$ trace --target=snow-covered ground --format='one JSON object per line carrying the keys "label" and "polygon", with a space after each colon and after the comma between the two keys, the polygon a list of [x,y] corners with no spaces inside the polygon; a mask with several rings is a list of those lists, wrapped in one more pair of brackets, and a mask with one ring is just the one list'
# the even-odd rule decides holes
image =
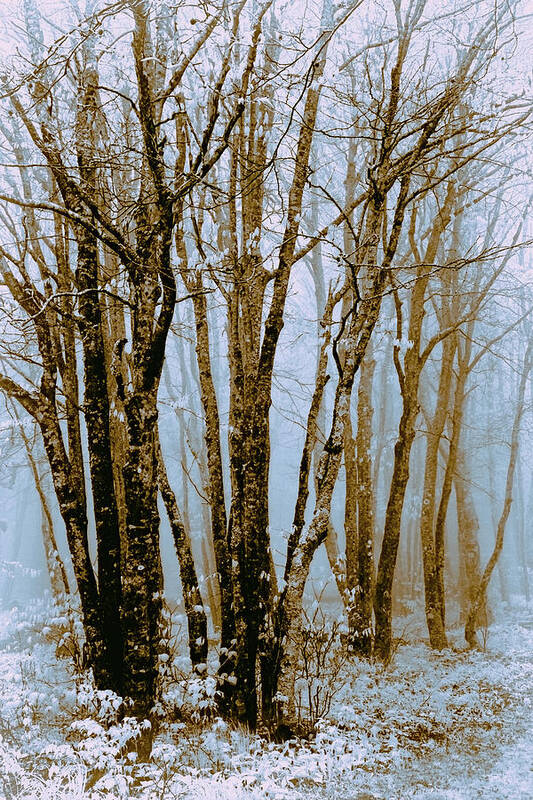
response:
{"label": "snow-covered ground", "polygon": [[66,659],[56,660],[55,652],[68,650],[68,639],[58,643],[58,632],[65,628],[65,619],[54,620],[43,629],[43,611],[22,612],[0,619],[0,799],[88,800],[135,797],[144,800],[325,800],[330,797],[345,800],[471,800],[524,800],[533,798],[533,611],[517,603],[511,609],[501,610],[487,634],[484,653],[464,650],[460,630],[450,636],[452,648],[438,655],[423,643],[415,640],[400,645],[388,669],[345,659],[341,664],[337,689],[328,718],[317,723],[316,735],[301,743],[274,744],[229,727],[217,719],[202,724],[191,722],[191,710],[201,702],[209,705],[209,684],[169,687],[168,698],[174,698],[176,717],[155,740],[153,764],[141,765],[119,755],[129,727],[114,724],[113,696],[97,696],[88,684],[74,680]]}

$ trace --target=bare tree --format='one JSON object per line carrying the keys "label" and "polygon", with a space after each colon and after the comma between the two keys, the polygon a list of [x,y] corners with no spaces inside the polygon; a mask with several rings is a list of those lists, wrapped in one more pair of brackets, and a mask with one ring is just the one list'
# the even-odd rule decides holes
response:
{"label": "bare tree", "polygon": [[493,571],[503,547],[506,526],[509,516],[513,499],[513,485],[515,477],[516,463],[518,454],[520,426],[524,410],[524,401],[527,383],[532,369],[533,339],[530,335],[522,365],[521,376],[517,396],[511,436],[510,451],[507,473],[504,502],[498,524],[494,548],[483,572],[469,612],[465,627],[465,638],[471,647],[476,646],[477,642],[476,632],[477,622],[480,610],[486,601],[486,592]]}

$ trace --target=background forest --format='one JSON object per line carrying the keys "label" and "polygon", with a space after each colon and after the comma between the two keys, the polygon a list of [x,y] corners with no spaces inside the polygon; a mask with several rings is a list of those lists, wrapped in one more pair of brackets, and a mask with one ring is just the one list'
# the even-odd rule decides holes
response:
{"label": "background forest", "polygon": [[[314,3],[248,0],[184,3],[163,0],[26,0],[2,4],[0,77],[0,255],[1,525],[0,596],[7,618],[43,635],[73,662],[73,673],[108,721],[123,732],[119,752],[148,762],[157,733],[184,716],[185,694],[197,715],[281,742],[316,732],[348,674],[381,675],[393,662],[411,624],[429,644],[427,660],[485,646],[498,604],[530,603],[532,476],[533,269],[531,259],[531,8],[524,2],[398,0]],[[179,704],[167,687],[181,686]]]}

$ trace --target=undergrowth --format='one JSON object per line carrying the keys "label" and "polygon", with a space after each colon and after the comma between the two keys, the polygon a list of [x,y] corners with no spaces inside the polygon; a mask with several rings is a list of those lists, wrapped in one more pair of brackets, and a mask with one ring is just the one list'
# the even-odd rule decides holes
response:
{"label": "undergrowth", "polygon": [[457,648],[437,654],[421,643],[400,643],[392,663],[386,669],[352,657],[342,647],[338,626],[316,616],[306,619],[307,633],[298,684],[300,710],[312,731],[307,740],[272,743],[217,718],[214,675],[190,676],[184,654],[177,651],[166,665],[160,704],[161,730],[155,741],[151,763],[139,764],[130,743],[140,733],[137,721],[119,716],[120,699],[109,692],[96,692],[89,676],[79,671],[75,613],[36,605],[4,617],[0,645],[0,795],[9,800],[51,798],[58,800],[97,800],[101,798],[156,798],[279,800],[326,796],[347,780],[352,787],[366,787],[378,776],[396,775],[408,763],[432,763],[431,758],[489,752],[497,735],[502,743],[516,734],[509,720],[525,708],[533,667],[527,656],[526,630],[519,634],[508,625],[493,629],[497,646],[492,651],[490,631],[486,654]]}

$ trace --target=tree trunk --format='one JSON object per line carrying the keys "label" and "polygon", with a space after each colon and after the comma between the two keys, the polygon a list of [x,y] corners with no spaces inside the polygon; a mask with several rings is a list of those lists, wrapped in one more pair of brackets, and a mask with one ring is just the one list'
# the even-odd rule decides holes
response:
{"label": "tree trunk", "polygon": [[[389,497],[386,509],[383,538],[376,579],[374,599],[375,628],[374,653],[381,661],[388,662],[392,647],[392,593],[395,569],[401,529],[401,520],[406,489],[409,477],[409,460],[412,443],[415,435],[415,424],[418,413],[416,397],[404,395],[404,407],[399,426],[399,432],[394,451],[394,464]],[[436,596],[435,587],[430,587],[435,596],[429,598],[435,603]]]}
{"label": "tree trunk", "polygon": [[372,386],[375,363],[368,349],[361,363],[359,382],[357,416],[358,422],[356,439],[357,457],[357,506],[358,510],[357,521],[358,526],[357,537],[357,578],[354,598],[355,602],[352,639],[351,643],[355,652],[362,656],[369,657],[372,653],[373,640],[372,613],[374,574],[373,543],[374,535],[374,493],[371,452],[372,430]]}
{"label": "tree trunk", "polygon": [[[346,420],[350,410],[350,400],[354,379],[365,353],[378,317],[386,275],[386,270],[379,269],[373,276],[368,298],[363,301],[358,315],[352,315],[344,356],[344,362],[336,392],[330,432],[321,456],[317,478],[318,489],[313,517],[308,530],[303,533],[295,549],[284,589],[280,595],[276,611],[277,621],[277,657],[275,663],[275,685],[277,689],[277,718],[292,727],[296,724],[294,684],[302,642],[302,600],[309,569],[314,554],[327,534],[332,497],[342,458]],[[400,209],[396,215],[387,256],[393,258],[400,231],[402,215]],[[376,236],[365,239],[370,242],[367,252],[368,261],[374,264],[376,260]],[[373,209],[369,215],[368,226],[371,232],[379,217],[379,209]],[[407,187],[404,182],[398,201],[398,210],[402,207],[403,197]]]}
{"label": "tree trunk", "polygon": [[[120,533],[118,512],[115,491],[110,432],[110,411],[106,357],[99,292],[98,243],[95,235],[88,232],[81,224],[75,227],[77,247],[76,287],[78,291],[79,325],[82,343],[84,367],[84,413],[87,430],[87,438],[97,546],[99,595],[101,606],[102,630],[108,654],[112,689],[122,696],[123,657]],[[78,166],[83,190],[97,197],[96,140],[99,109],[98,92],[99,80],[93,38],[87,36],[82,47],[83,66],[79,75],[76,127],[76,146]],[[78,203],[78,212],[89,224],[94,223],[94,217]]]}
{"label": "tree trunk", "polygon": [[[462,583],[462,610],[463,622],[465,622],[476,596],[477,590],[481,580],[481,568],[480,551],[478,538],[479,522],[471,492],[468,487],[468,473],[465,451],[460,447],[457,454],[454,481],[457,511],[459,555],[464,579]],[[483,625],[487,620],[487,613],[486,604],[481,604],[476,625]]]}
{"label": "tree trunk", "polygon": [[340,597],[346,607],[348,601],[347,594],[346,571],[345,561],[339,549],[338,536],[336,528],[330,520],[327,531],[326,537],[324,542],[326,553],[331,571]]}
{"label": "tree trunk", "polygon": [[87,533],[87,516],[84,502],[80,499],[72,482],[68,460],[64,446],[59,425],[53,409],[46,409],[41,412],[39,420],[45,449],[50,465],[52,478],[61,514],[65,524],[67,539],[80,598],[83,623],[86,640],[85,654],[87,666],[93,669],[96,686],[100,689],[108,689],[111,684],[111,677],[103,633],[99,599],[96,580],[90,558]]}
{"label": "tree trunk", "polygon": [[527,382],[532,366],[533,338],[530,338],[524,359],[516,405],[511,438],[510,451],[506,482],[504,502],[497,529],[495,545],[484,571],[468,616],[465,628],[465,639],[471,647],[477,646],[476,630],[479,613],[486,600],[486,592],[494,568],[503,548],[506,525],[510,512],[513,499],[513,485],[519,445],[520,424],[523,416],[525,391]]}
{"label": "tree trunk", "polygon": [[50,580],[52,598],[58,606],[64,598],[70,596],[70,588],[64,563],[59,552],[55,536],[53,520],[45,490],[43,486],[43,480],[39,474],[38,464],[32,453],[29,442],[21,426],[20,430],[23,438],[28,459],[41,505],[41,528],[46,561]]}
{"label": "tree trunk", "polygon": [[[444,526],[434,529],[435,519],[436,489],[439,448],[448,412],[453,363],[456,346],[456,336],[449,336],[443,341],[442,348],[441,365],[435,411],[427,435],[425,466],[420,525],[425,582],[425,586],[435,581],[437,589],[437,609],[440,614],[443,628],[445,628],[445,602],[444,579],[445,545]],[[431,639],[432,614],[434,610],[427,604],[428,594],[426,587],[426,615]],[[434,559],[428,559],[426,555],[432,551],[434,541]]]}
{"label": "tree trunk", "polygon": [[[431,340],[421,354],[422,326],[425,314],[425,297],[431,269],[426,265],[434,263],[442,235],[450,221],[453,204],[455,200],[455,186],[453,181],[449,181],[445,201],[434,217],[429,239],[422,261],[413,242],[416,219],[416,206],[412,211],[409,238],[414,256],[419,265],[416,270],[416,280],[411,292],[408,331],[408,342],[403,368],[400,362],[399,345],[394,348],[394,361],[400,384],[403,408],[395,450],[393,472],[385,519],[384,534],[376,581],[374,608],[376,620],[375,631],[375,653],[382,661],[389,661],[392,644],[392,595],[394,574],[401,530],[401,520],[409,474],[411,450],[415,435],[415,427],[419,409],[418,396],[421,372],[431,349]],[[440,594],[437,582],[434,536],[427,536],[422,543],[426,613],[431,646],[439,650],[447,645],[440,605]],[[402,340],[402,310],[400,301],[395,293],[398,340]]]}
{"label": "tree trunk", "polygon": [[209,480],[208,489],[211,517],[212,535],[221,601],[220,617],[221,623],[221,659],[220,668],[222,673],[231,671],[231,665],[227,661],[227,655],[232,649],[232,642],[235,636],[231,563],[228,545],[227,521],[224,491],[224,481],[220,437],[220,425],[217,400],[211,367],[206,297],[201,291],[201,283],[197,282],[196,287],[197,292],[193,298],[196,332],[196,350],[201,391],[201,397],[205,418],[205,439]]}
{"label": "tree trunk", "polygon": [[189,538],[188,534],[184,527],[176,497],[170,485],[159,443],[157,443],[158,475],[158,484],[165,506],[169,520],[180,569],[180,576],[188,628],[189,650],[193,668],[198,668],[200,674],[204,671],[207,663],[208,642],[207,631],[207,620],[201,596]]}
{"label": "tree trunk", "polygon": [[[122,369],[119,363],[114,364],[114,350],[117,342],[125,342],[127,338],[126,323],[124,313],[124,305],[117,299],[105,296],[105,314],[102,321],[103,328],[106,363],[106,371],[108,382],[108,395],[111,399],[110,410],[109,431],[114,482],[121,546],[121,563],[124,559],[126,535],[126,510],[124,494],[124,483],[123,468],[126,458],[127,439],[123,401],[116,391],[116,385],[113,369]],[[109,281],[118,285],[122,268],[115,255],[106,250],[103,268]],[[125,379],[123,374],[122,383]]]}
{"label": "tree trunk", "polygon": [[354,648],[354,639],[356,635],[357,617],[357,594],[359,590],[358,575],[358,552],[357,505],[358,483],[356,444],[352,428],[351,415],[347,415],[344,436],[345,499],[344,520],[346,571],[346,599],[349,641],[350,647]]}
{"label": "tree trunk", "polygon": [[[491,519],[495,538],[498,525],[498,488],[495,481],[495,476],[497,468],[494,447],[488,447],[488,477],[491,513]],[[509,603],[509,595],[508,576],[506,567],[502,559],[498,558],[496,566],[501,599],[505,604]],[[498,412],[493,392],[489,392],[488,397],[486,437],[490,441],[491,439],[491,421]],[[502,371],[495,369],[494,359],[490,367],[493,380],[498,380],[498,395],[503,396],[503,378]]]}
{"label": "tree trunk", "polygon": [[[529,487],[529,502],[527,505],[522,492],[521,509],[521,517],[518,530],[518,543],[520,566],[522,577],[523,594],[526,601],[529,605],[531,595],[530,590],[528,568],[528,562],[527,541],[525,533],[526,529],[526,525],[531,524],[532,517],[530,512],[533,510],[533,472]],[[522,490],[524,485],[522,481]],[[526,513],[526,505],[528,507]]]}
{"label": "tree trunk", "polygon": [[115,491],[110,431],[110,413],[108,393],[108,382],[98,287],[97,250],[96,241],[84,235],[81,228],[78,232],[78,262],[76,275],[78,288],[80,292],[79,314],[84,363],[84,412],[87,429],[87,439],[97,546],[99,592],[101,607],[103,633],[109,657],[109,665],[112,678],[111,688],[118,694],[122,696],[123,652],[123,639],[121,617],[122,596],[121,583],[121,554],[119,520]]}
{"label": "tree trunk", "polygon": [[[269,418],[275,355],[284,320],[285,305],[300,223],[300,218],[320,94],[320,78],[325,67],[328,41],[324,30],[331,30],[332,8],[330,0],[324,0],[321,46],[313,66],[313,81],[305,92],[305,104],[298,136],[285,223],[276,272],[272,284],[272,299],[263,324],[264,293],[270,278],[263,268],[261,252],[254,240],[254,230],[260,231],[263,225],[262,212],[263,193],[262,184],[256,185],[254,192],[246,191],[247,202],[242,204],[244,253],[239,259],[235,205],[230,209],[231,246],[234,274],[233,294],[229,300],[229,329],[231,386],[230,399],[230,461],[232,488],[232,502],[230,515],[231,553],[234,565],[233,584],[236,641],[235,678],[235,710],[238,719],[254,729],[257,722],[256,660],[268,662],[267,627],[274,596],[271,578],[271,560],[268,524],[268,478],[270,458]],[[243,184],[257,174],[258,162],[266,164],[267,153],[264,138],[253,139],[258,108],[253,100],[249,110],[249,137],[241,123],[238,146]],[[237,161],[234,157],[231,181],[237,188]]]}
{"label": "tree trunk", "polygon": [[[159,547],[159,516],[157,504],[157,490],[158,484],[156,450],[157,432],[157,408],[154,393],[145,396],[133,395],[125,400],[128,440],[127,459],[124,469],[127,548],[124,561],[123,584],[123,619],[125,639],[125,666],[124,687],[125,697],[131,701],[133,715],[140,720],[152,720],[152,708],[156,699],[158,672],[158,655],[163,652],[161,645],[162,574]],[[146,758],[151,751],[151,735],[149,729],[140,742],[141,757]]]}

